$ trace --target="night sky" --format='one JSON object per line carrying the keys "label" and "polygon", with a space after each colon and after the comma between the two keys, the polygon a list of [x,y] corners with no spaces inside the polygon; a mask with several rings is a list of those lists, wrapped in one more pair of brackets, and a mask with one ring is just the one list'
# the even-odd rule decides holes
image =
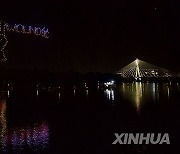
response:
{"label": "night sky", "polygon": [[178,0],[164,1],[144,1],[126,0],[122,1],[118,0],[107,1],[101,0],[92,1],[86,0],[82,1],[70,0],[37,1],[16,1],[1,3],[0,10],[0,18],[10,24],[22,24],[43,27],[45,26],[49,28],[50,34],[50,38],[46,39],[38,36],[14,33],[8,33],[7,35],[9,43],[5,50],[7,55],[8,61],[1,65],[7,68],[48,69],[52,71],[57,71],[61,72],[70,70],[82,72],[114,72],[131,62],[137,58],[167,69],[180,72],[180,61],[178,56],[180,49],[179,43],[180,33],[180,9]]}

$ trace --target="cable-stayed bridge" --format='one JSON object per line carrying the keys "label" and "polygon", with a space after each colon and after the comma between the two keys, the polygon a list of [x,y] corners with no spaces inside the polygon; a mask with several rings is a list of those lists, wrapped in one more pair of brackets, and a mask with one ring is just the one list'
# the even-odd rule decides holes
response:
{"label": "cable-stayed bridge", "polygon": [[146,78],[149,77],[147,78],[162,77],[171,77],[172,75],[172,73],[168,70],[151,64],[138,59],[136,59],[136,60],[124,67],[119,71],[116,73],[119,74],[124,78],[135,78],[137,80],[142,78]]}

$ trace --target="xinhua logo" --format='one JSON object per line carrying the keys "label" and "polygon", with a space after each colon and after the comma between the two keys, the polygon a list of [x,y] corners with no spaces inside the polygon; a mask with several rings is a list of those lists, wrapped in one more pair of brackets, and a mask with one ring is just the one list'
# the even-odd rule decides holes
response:
{"label": "xinhua logo", "polygon": [[117,134],[119,133],[114,133],[114,134],[116,138],[112,144],[170,144],[169,134],[167,133],[162,134],[160,133],[154,134],[156,133],[134,133],[136,134],[130,133],[125,133]]}

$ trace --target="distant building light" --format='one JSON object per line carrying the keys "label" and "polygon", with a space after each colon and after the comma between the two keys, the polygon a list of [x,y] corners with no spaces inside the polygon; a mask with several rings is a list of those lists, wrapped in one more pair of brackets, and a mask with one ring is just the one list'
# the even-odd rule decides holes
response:
{"label": "distant building light", "polygon": [[113,79],[112,81],[104,83],[104,85],[109,86],[113,85],[115,82]]}
{"label": "distant building light", "polygon": [[124,73],[121,72],[116,73],[122,75]]}

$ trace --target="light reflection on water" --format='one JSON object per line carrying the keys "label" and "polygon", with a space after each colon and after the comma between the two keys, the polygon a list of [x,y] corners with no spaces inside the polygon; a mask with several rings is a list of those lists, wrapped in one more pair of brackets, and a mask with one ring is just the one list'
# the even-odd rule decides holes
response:
{"label": "light reflection on water", "polygon": [[[141,82],[137,82],[135,83],[131,83],[125,84],[124,82],[120,88],[120,92],[122,93],[124,99],[129,100],[135,105],[137,113],[140,113],[140,109],[143,96],[145,92],[145,88],[144,84],[141,83]],[[153,94],[153,91],[152,92]]]}
{"label": "light reflection on water", "polygon": [[5,145],[4,141],[6,140],[5,134],[6,132],[7,127],[6,112],[6,100],[4,99],[0,101],[0,129],[1,127],[0,138],[2,147],[6,146]]}
{"label": "light reflection on water", "polygon": [[[155,103],[159,103],[160,95],[162,99],[166,100],[166,101],[170,99],[171,90],[171,86],[173,86],[168,84],[150,83],[146,83],[136,82],[134,83],[123,83],[120,87],[120,94],[122,94],[123,98],[124,99],[129,101],[133,103],[136,108],[137,113],[140,113],[141,107],[144,103],[148,102]],[[175,87],[174,88],[175,90]]]}
{"label": "light reflection on water", "polygon": [[[124,83],[115,87],[107,89],[96,87],[98,90],[96,91],[90,88],[83,89],[82,91],[78,89],[79,88],[74,86],[73,92],[71,88],[71,94],[65,95],[65,91],[55,93],[52,97],[56,97],[58,101],[62,102],[62,104],[68,99],[73,102],[73,100],[80,100],[85,104],[84,102],[88,100],[90,103],[91,97],[95,96],[91,93],[96,93],[98,96],[95,97],[96,100],[103,102],[105,97],[107,101],[108,99],[108,103],[113,105],[118,103],[121,104],[125,99],[125,103],[129,103],[134,107],[134,111],[138,114],[141,114],[142,108],[143,110],[143,105],[150,102],[152,104],[164,103],[164,100],[169,101],[175,89],[180,92],[180,85],[178,84],[173,85],[165,83],[146,83],[137,82],[133,83]],[[48,122],[44,121],[38,122],[33,123],[35,124],[27,124],[10,128],[8,124],[10,123],[7,117],[8,108],[7,106],[6,99],[9,100],[13,95],[13,91],[11,91],[9,96],[9,92],[7,92],[7,98],[0,98],[0,134],[1,150],[4,152],[13,151],[21,153],[24,149],[31,149],[34,151],[40,150],[47,149],[49,145],[49,129]],[[34,91],[34,95],[39,98],[38,101],[49,104],[48,99],[43,99],[48,102],[43,102],[41,99],[46,96],[51,94],[42,95],[41,90],[36,90],[38,91]],[[8,105],[15,104],[12,100],[8,101]],[[51,98],[49,103],[54,103]],[[79,96],[82,99],[74,99]],[[82,98],[82,95],[87,96]],[[102,94],[102,97],[98,95]],[[12,99],[17,99],[16,97]],[[58,113],[60,111],[57,109]],[[58,104],[61,105],[61,103]]]}
{"label": "light reflection on water", "polygon": [[59,91],[58,95],[59,97],[59,101],[61,96],[61,95]]}
{"label": "light reflection on water", "polygon": [[114,101],[114,89],[105,89],[104,93],[105,93],[106,98],[108,98],[108,100],[113,101]]}
{"label": "light reflection on water", "polygon": [[18,126],[14,128],[8,128],[7,123],[6,112],[6,108],[7,104],[6,103],[6,99],[2,98],[4,99],[0,100],[0,129],[1,127],[0,138],[1,145],[0,149],[2,150],[2,153],[8,153],[13,151],[13,153],[20,153],[27,149],[28,148],[34,151],[44,150],[47,149],[49,140],[49,132],[48,123],[45,121],[35,123],[30,125]]}

